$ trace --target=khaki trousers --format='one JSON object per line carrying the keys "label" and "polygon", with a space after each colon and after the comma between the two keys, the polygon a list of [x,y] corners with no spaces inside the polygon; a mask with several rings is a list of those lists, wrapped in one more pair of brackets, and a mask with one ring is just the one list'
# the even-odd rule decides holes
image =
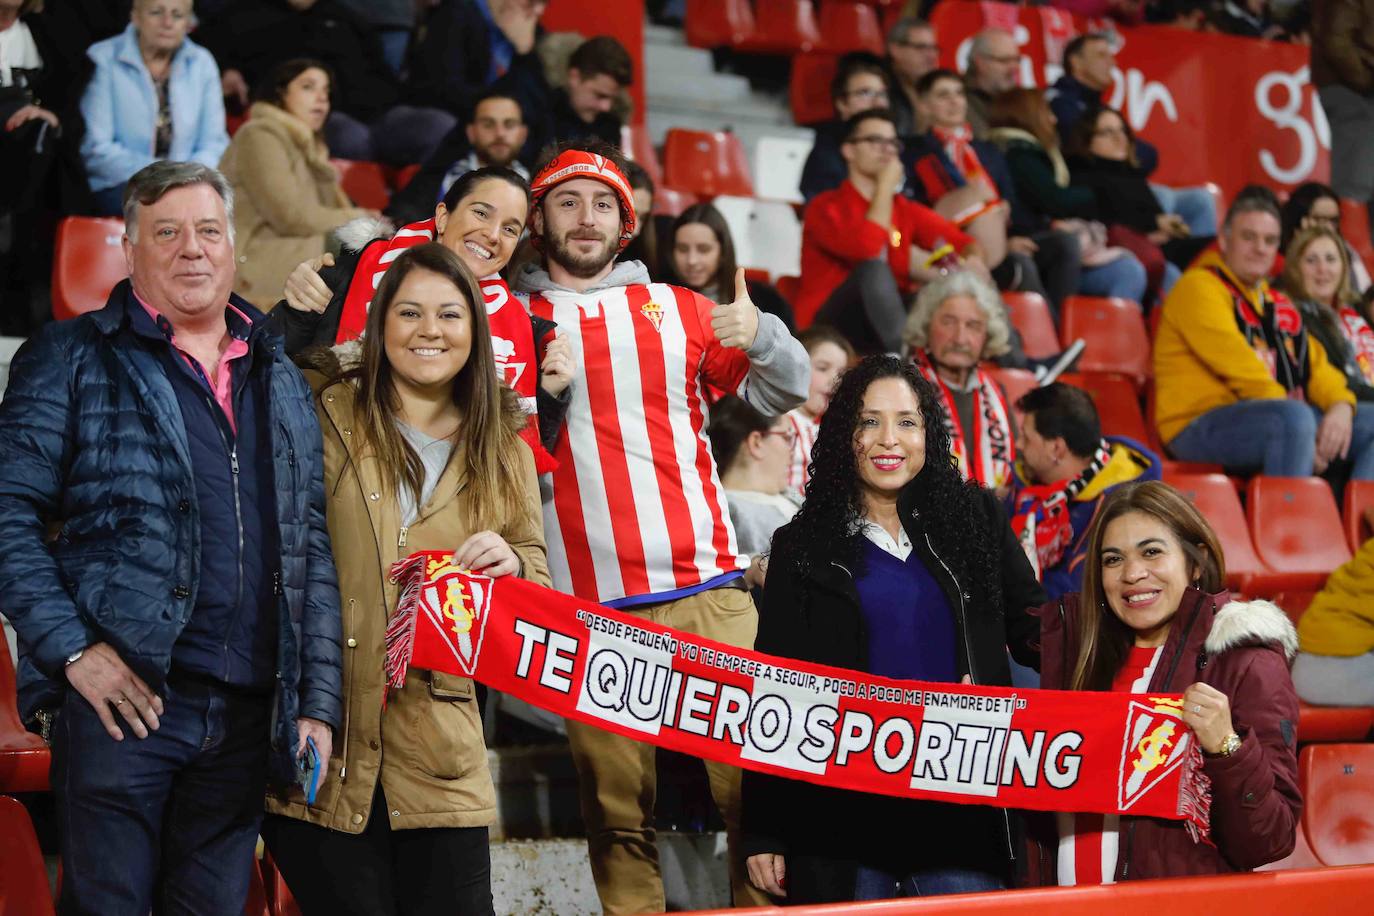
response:
{"label": "khaki trousers", "polygon": [[[656,778],[654,746],[580,723],[567,721],[568,736],[578,773],[581,808],[586,827],[593,875],[603,909],[608,914],[661,913],[666,907],[655,840],[654,817]],[[757,613],[748,591],[732,588],[717,588],[669,602],[627,610],[646,620],[742,648],[752,648],[757,630]],[[745,864],[738,850],[741,771],[735,767],[704,760],[713,798],[727,827],[729,867],[734,906],[767,906],[772,901],[748,882]]]}

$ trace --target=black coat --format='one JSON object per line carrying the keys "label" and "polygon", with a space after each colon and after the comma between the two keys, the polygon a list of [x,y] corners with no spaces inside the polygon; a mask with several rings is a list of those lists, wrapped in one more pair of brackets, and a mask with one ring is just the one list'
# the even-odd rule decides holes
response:
{"label": "black coat", "polygon": [[[446,0],[430,12],[411,51],[407,98],[409,104],[431,106],[447,110],[464,122],[470,121],[476,101],[487,90],[492,60],[490,40],[491,26],[473,0]],[[514,54],[507,73],[524,71],[525,78],[542,80],[542,65],[536,51],[532,49],[527,54]],[[532,118],[528,109],[523,113],[527,122]]]}
{"label": "black coat", "polygon": [[[742,830],[745,854],[777,853],[869,864],[898,871],[924,867],[969,867],[997,872],[1012,859],[1013,841],[1010,816],[999,808],[911,800],[838,789],[746,770],[742,790]],[[995,493],[984,489],[977,498],[977,516],[968,521],[999,546],[1002,568],[1001,611],[981,593],[978,583],[959,582],[939,554],[943,548],[926,537],[910,485],[899,499],[899,514],[918,556],[940,584],[955,614],[959,675],[969,674],[975,684],[1010,686],[1007,648],[1022,663],[1038,666],[1039,621],[1027,611],[1041,605],[1045,595],[1013,533]],[[762,601],[756,649],[763,653],[861,671],[867,670],[867,641],[853,571],[835,561],[799,574],[796,554],[776,540]],[[832,899],[847,901],[844,874],[841,868]]]}
{"label": "black coat", "polygon": [[305,11],[296,11],[283,0],[239,0],[195,31],[194,40],[210,50],[222,71],[238,69],[252,89],[278,64],[297,58],[317,59],[333,70],[332,101],[335,109],[368,123],[402,101],[401,85],[385,60],[376,29],[334,0],[321,0]]}
{"label": "black coat", "polygon": [[1093,155],[1070,157],[1069,162],[1072,184],[1090,188],[1095,195],[1098,210],[1104,222],[1124,226],[1142,234],[1148,234],[1158,229],[1157,218],[1163,212],[1143,170],[1127,161],[1112,160]]}

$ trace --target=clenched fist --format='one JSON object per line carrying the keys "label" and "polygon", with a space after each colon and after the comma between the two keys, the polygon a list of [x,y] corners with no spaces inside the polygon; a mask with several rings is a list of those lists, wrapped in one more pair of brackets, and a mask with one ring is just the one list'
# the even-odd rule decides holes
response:
{"label": "clenched fist", "polygon": [[540,387],[548,394],[556,397],[569,387],[573,375],[573,359],[571,345],[566,337],[560,334],[549,340],[546,346],[540,366]]}
{"label": "clenched fist", "polygon": [[715,306],[711,314],[711,324],[714,335],[723,346],[745,350],[749,349],[756,339],[759,321],[759,314],[748,293],[744,269],[738,267],[735,278],[736,299],[732,302]]}

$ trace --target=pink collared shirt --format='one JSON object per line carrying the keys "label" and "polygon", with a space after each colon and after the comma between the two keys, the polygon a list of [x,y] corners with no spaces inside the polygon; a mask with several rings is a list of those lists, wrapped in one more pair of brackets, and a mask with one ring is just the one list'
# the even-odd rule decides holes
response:
{"label": "pink collared shirt", "polygon": [[[217,403],[224,413],[232,429],[237,433],[232,394],[232,361],[247,355],[249,351],[247,340],[230,335],[229,345],[222,351],[214,375],[210,375],[190,353],[179,346],[173,328],[169,340],[172,345],[191,367],[208,380]],[[134,293],[135,298],[159,328],[165,322],[168,328],[173,327],[168,319]],[[246,324],[251,326],[251,319],[230,303],[226,303],[226,307],[231,310]]]}

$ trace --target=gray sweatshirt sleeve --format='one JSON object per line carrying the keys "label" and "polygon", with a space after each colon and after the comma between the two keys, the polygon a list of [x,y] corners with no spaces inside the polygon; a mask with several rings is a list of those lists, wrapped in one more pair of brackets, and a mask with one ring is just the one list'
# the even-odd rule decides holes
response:
{"label": "gray sweatshirt sleeve", "polygon": [[811,370],[808,354],[800,342],[789,333],[784,323],[778,317],[760,311],[758,328],[754,344],[745,351],[751,363],[751,367],[739,391],[741,397],[765,416],[779,416],[804,402],[809,393]]}

